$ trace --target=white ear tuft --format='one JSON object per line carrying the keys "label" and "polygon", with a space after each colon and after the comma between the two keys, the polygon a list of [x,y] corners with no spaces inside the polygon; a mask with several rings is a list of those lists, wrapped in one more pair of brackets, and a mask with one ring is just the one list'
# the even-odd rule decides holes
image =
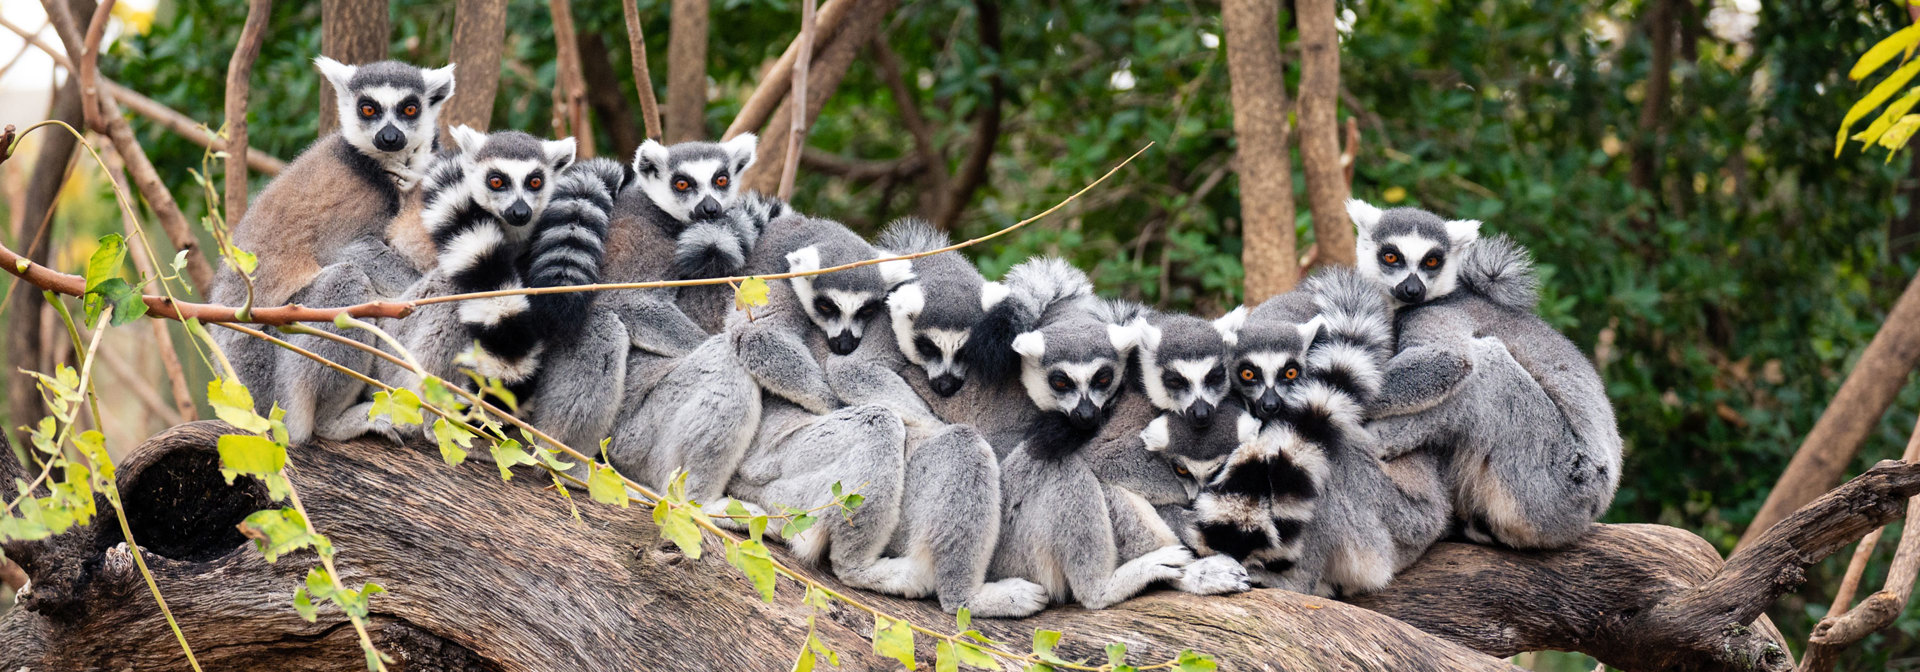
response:
{"label": "white ear tuft", "polygon": [[755,162],[757,154],[757,136],[752,133],[743,133],[721,144],[729,159],[729,166],[733,174],[738,175],[742,173]]}
{"label": "white ear tuft", "polygon": [[1296,326],[1303,343],[1303,351],[1311,347],[1320,334],[1327,327],[1327,319],[1323,316],[1317,315],[1307,322]]}
{"label": "white ear tuft", "polygon": [[1124,325],[1107,325],[1107,332],[1111,345],[1123,358],[1139,344],[1142,330],[1147,326],[1142,320],[1136,320]]}
{"label": "white ear tuft", "polygon": [[1239,416],[1236,427],[1239,444],[1251,443],[1257,439],[1262,426],[1262,422],[1248,412]]}
{"label": "white ear tuft", "polygon": [[563,170],[575,161],[577,148],[577,140],[573,137],[567,137],[557,140],[546,141],[542,143],[543,151],[549,162],[556,171]]}
{"label": "white ear tuft", "polygon": [[487,140],[487,135],[463,124],[452,127],[450,131],[456,146],[464,154],[471,155],[478,154],[484,146]]}
{"label": "white ear tuft", "polygon": [[1237,345],[1238,332],[1244,327],[1248,312],[1247,306],[1241,305],[1219,318],[1215,319],[1212,323],[1214,327],[1228,346],[1232,347]]}
{"label": "white ear tuft", "polygon": [[982,311],[990,311],[1010,295],[1010,289],[1002,282],[987,282],[982,285],[981,305]]}
{"label": "white ear tuft", "polygon": [[789,252],[786,256],[788,264],[788,271],[802,273],[820,270],[821,266],[819,251],[816,246],[809,246]]}
{"label": "white ear tuft", "polygon": [[912,281],[915,277],[911,261],[900,259],[881,262],[877,265],[885,286],[891,288]]}
{"label": "white ear tuft", "polygon": [[1140,434],[1147,450],[1153,452],[1159,452],[1167,448],[1170,442],[1170,436],[1167,416],[1163,414],[1155,418]]}
{"label": "white ear tuft", "polygon": [[344,98],[350,91],[348,84],[357,70],[357,66],[347,65],[328,57],[321,56],[314,59],[314,63],[323,75],[333,86],[337,96]]}
{"label": "white ear tuft", "polygon": [[1038,331],[1031,331],[1020,334],[1013,339],[1011,346],[1014,352],[1028,359],[1037,360],[1043,357],[1046,349],[1044,334]]}
{"label": "white ear tuft", "polygon": [[437,108],[454,94],[456,81],[455,74],[456,64],[449,64],[441,68],[435,69],[423,69],[421,73],[425,81],[429,107]]}
{"label": "white ear tuft", "polygon": [[1478,238],[1479,229],[1482,223],[1477,220],[1450,220],[1445,223],[1446,230],[1453,245],[1457,247],[1472,242]]}
{"label": "white ear tuft", "polygon": [[656,180],[664,180],[669,157],[667,147],[649,138],[643,142],[636,150],[633,162],[633,171],[641,177]]}
{"label": "white ear tuft", "polygon": [[1154,352],[1158,350],[1162,341],[1163,333],[1161,329],[1145,322],[1138,322],[1138,346],[1147,351]]}
{"label": "white ear tuft", "polygon": [[1366,236],[1374,226],[1378,224],[1383,214],[1382,210],[1360,199],[1349,199],[1346,204],[1348,214],[1362,237]]}
{"label": "white ear tuft", "polygon": [[896,289],[888,296],[887,303],[892,315],[910,318],[917,317],[925,307],[925,296],[923,288],[917,283],[903,285]]}

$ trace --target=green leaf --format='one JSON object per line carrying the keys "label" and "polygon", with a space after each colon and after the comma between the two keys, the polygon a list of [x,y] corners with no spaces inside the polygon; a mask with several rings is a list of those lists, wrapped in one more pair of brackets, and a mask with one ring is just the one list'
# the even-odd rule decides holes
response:
{"label": "green leaf", "polygon": [[[475,435],[464,426],[450,421],[443,417],[435,420],[431,427],[431,431],[436,440],[444,461],[449,465],[457,466],[465,460]],[[500,464],[503,474],[503,479],[508,476],[507,471],[509,464],[496,460]]]}
{"label": "green leaf", "polygon": [[111,233],[99,239],[99,245],[89,259],[85,275],[85,291],[89,293],[95,292],[109,278],[118,278],[126,253],[125,238],[117,233]]}
{"label": "green leaf", "polygon": [[94,430],[88,430],[78,435],[74,440],[74,445],[108,484],[113,482],[115,470],[111,455],[104,445],[105,437],[101,432]]}
{"label": "green leaf", "polygon": [[769,287],[766,281],[757,277],[749,277],[741,282],[736,292],[735,301],[737,307],[743,310],[749,308],[767,305],[769,296]]}
{"label": "green leaf", "polygon": [[231,434],[221,436],[218,441],[221,471],[230,485],[236,475],[262,476],[267,475],[277,475],[286,467],[287,453],[285,446],[260,436]]}
{"label": "green leaf", "polygon": [[1115,642],[1106,645],[1105,649],[1108,659],[1108,665],[1117,667],[1125,664],[1126,658],[1126,648],[1124,644]]}
{"label": "green leaf", "polygon": [[960,607],[956,614],[956,622],[958,629],[964,631],[970,629],[971,614],[969,609],[965,607]]}
{"label": "green leaf", "polygon": [[629,507],[629,496],[623,480],[618,473],[609,467],[596,466],[592,466],[592,471],[588,480],[589,495],[594,500],[602,503],[616,505],[623,508]]}
{"label": "green leaf", "polygon": [[1920,103],[1920,87],[1915,87],[1889,105],[1875,121],[1866,129],[1854,135],[1851,139],[1870,145],[1880,139],[1883,134],[1914,107],[1916,103]]}
{"label": "green leaf", "polygon": [[1189,649],[1181,652],[1177,660],[1179,672],[1212,672],[1217,669],[1217,663],[1209,656],[1198,654]]}
{"label": "green leaf", "polygon": [[236,247],[231,249],[229,259],[239,271],[244,274],[251,275],[256,270],[258,262],[257,256]]}
{"label": "green leaf", "polygon": [[938,641],[935,647],[936,658],[935,663],[935,672],[958,672],[959,667],[958,658],[951,643],[946,641]]}
{"label": "green leaf", "polygon": [[310,623],[315,622],[317,609],[313,604],[305,587],[296,590],[293,601],[294,610],[300,615],[302,619]]}
{"label": "green leaf", "polygon": [[750,540],[737,543],[726,543],[726,558],[729,563],[743,572],[761,595],[764,602],[771,603],[775,594],[776,572],[769,551],[764,544],[756,540]]}
{"label": "green leaf", "polygon": [[1920,23],[1895,32],[1875,45],[1864,53],[1848,73],[1849,80],[1858,81],[1877,70],[1893,58],[1895,54],[1911,54],[1915,46],[1920,43]]}
{"label": "green leaf", "polygon": [[796,536],[803,533],[817,523],[817,517],[795,508],[787,507],[784,512],[787,519],[780,532],[782,539],[790,541]]}
{"label": "green leaf", "polygon": [[839,663],[837,652],[827,647],[817,636],[812,630],[813,618],[810,616],[808,620],[809,624],[809,632],[807,644],[808,648],[812,649],[818,656],[826,658],[831,666],[838,667]]}
{"label": "green leaf", "polygon": [[918,668],[915,660],[913,643],[914,635],[910,627],[905,621],[891,620],[884,616],[877,615],[874,630],[874,650],[879,655],[899,660],[910,671]]}
{"label": "green leaf", "polygon": [[748,524],[749,538],[754,541],[759,541],[763,539],[765,531],[769,523],[769,516],[755,516],[750,519]]}
{"label": "green leaf", "polygon": [[[992,656],[976,645],[959,642],[954,645],[961,663],[970,667],[985,669],[996,669],[998,665]],[[970,636],[980,637],[977,632],[971,632]]]}
{"label": "green leaf", "polygon": [[176,255],[170,263],[170,265],[176,276],[187,266],[187,258],[189,250],[183,249],[178,251]]}
{"label": "green leaf", "polygon": [[262,417],[255,411],[254,402],[247,387],[238,380],[216,379],[208,382],[207,400],[220,419],[244,431],[259,433],[269,431],[271,426],[267,419]]}
{"label": "green leaf", "polygon": [[1065,664],[1066,661],[1059,658],[1052,652],[1062,636],[1060,631],[1036,630],[1034,635],[1032,653],[1046,662],[1057,664]]}
{"label": "green leaf", "polygon": [[559,458],[562,454],[560,451],[551,449],[541,448],[536,451],[538,456],[544,464],[555,471],[565,472],[573,469],[576,465],[572,462],[565,461]]}
{"label": "green leaf", "polygon": [[1849,109],[1844,118],[1838,134],[1835,155],[1837,159],[1844,147],[1848,132],[1853,125],[1873,110],[1878,108],[1902,88],[1920,72],[1920,59],[1904,65],[1879,83],[1872,90]]}
{"label": "green leaf", "polygon": [[419,425],[423,420],[420,398],[413,392],[403,388],[390,393],[383,391],[375,392],[373,404],[369,410],[369,419],[375,419],[386,415],[394,424],[409,425]]}
{"label": "green leaf", "polygon": [[[304,518],[293,508],[258,510],[242,521],[238,526],[243,535],[253,540],[268,562],[273,564],[280,556],[309,547],[318,547],[325,543],[324,537],[308,532]],[[312,590],[312,583],[310,578],[308,590]]]}
{"label": "green leaf", "polygon": [[813,650],[804,644],[792,669],[793,672],[811,672],[815,667],[815,656]]}
{"label": "green leaf", "polygon": [[687,557],[695,559],[700,558],[702,537],[698,528],[694,525],[685,505],[675,505],[665,499],[657,502],[653,511],[653,519],[660,528],[662,537],[674,542]]}
{"label": "green leaf", "polygon": [[529,465],[537,464],[530,453],[519,442],[512,439],[508,439],[493,444],[493,463],[500,468],[500,480],[506,481],[513,479],[513,468],[524,464]]}

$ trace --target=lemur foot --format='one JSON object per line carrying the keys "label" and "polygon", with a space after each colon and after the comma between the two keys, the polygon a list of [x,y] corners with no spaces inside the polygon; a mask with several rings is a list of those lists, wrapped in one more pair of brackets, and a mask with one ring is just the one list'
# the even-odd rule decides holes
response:
{"label": "lemur foot", "polygon": [[1245,567],[1232,557],[1224,555],[1213,555],[1195,561],[1185,566],[1180,577],[1173,582],[1176,588],[1184,592],[1201,595],[1213,595],[1243,592],[1251,590],[1251,581]]}
{"label": "lemur foot", "polygon": [[996,618],[1022,618],[1043,610],[1050,602],[1050,596],[1044,588],[1028,580],[1017,578],[1009,578],[983,584],[975,594],[967,600],[966,606],[972,616]]}
{"label": "lemur foot", "polygon": [[866,567],[853,569],[840,573],[839,578],[847,584],[884,594],[910,598],[923,598],[933,594],[935,581],[928,565],[908,558],[883,558]]}

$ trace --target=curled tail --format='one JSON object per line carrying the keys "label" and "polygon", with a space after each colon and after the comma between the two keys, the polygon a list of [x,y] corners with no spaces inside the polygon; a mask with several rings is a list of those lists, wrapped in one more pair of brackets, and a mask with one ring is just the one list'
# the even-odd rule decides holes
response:
{"label": "curled tail", "polygon": [[1507,308],[1529,312],[1533,311],[1538,301],[1538,277],[1528,252],[1504,234],[1480,239],[1468,245],[1460,261],[1459,280],[1469,290]]}
{"label": "curled tail", "polygon": [[1019,370],[1020,360],[1012,348],[1014,337],[1039,327],[1049,312],[1060,306],[1091,303],[1093,296],[1092,285],[1084,272],[1056,257],[1037,257],[1010,268],[1002,283],[1009,294],[995,305],[970,332],[968,339],[957,355],[971,370],[979,372],[989,381],[1005,380]]}
{"label": "curled tail", "polygon": [[1363,407],[1376,396],[1384,383],[1384,365],[1394,352],[1390,310],[1377,287],[1350,269],[1335,267],[1318,272],[1303,284],[1303,290],[1311,295],[1318,314],[1315,319],[1325,326],[1310,348],[1307,359],[1315,379],[1335,388]]}
{"label": "curled tail", "polygon": [[[625,168],[617,162],[598,158],[583,161],[561,175],[547,206],[535,224],[528,252],[528,287],[548,287],[588,285],[599,282],[612,202],[625,182]],[[529,296],[529,309],[522,319],[530,321],[529,328],[545,329],[549,341],[566,342],[577,336],[588,320],[588,310],[595,296],[591,291]]]}
{"label": "curled tail", "polygon": [[[446,276],[455,293],[465,293],[515,289],[525,286],[519,267],[519,251],[505,224],[475,202],[459,161],[443,160],[429,170],[423,198],[422,220],[433,241],[438,258],[438,271]],[[531,305],[527,296],[514,295],[459,302],[456,314],[459,322],[480,347],[476,369],[481,375],[500,379],[511,384],[531,379],[544,345],[531,320],[525,319]]]}
{"label": "curled tail", "polygon": [[916,254],[946,247],[951,244],[948,234],[939,230],[926,220],[915,217],[906,217],[894,221],[876,238],[874,246],[897,255]]}
{"label": "curled tail", "polygon": [[743,271],[747,258],[769,222],[789,212],[790,207],[778,198],[749,191],[719,219],[693,224],[680,233],[676,240],[673,268],[676,277],[684,279],[725,277],[737,275]]}

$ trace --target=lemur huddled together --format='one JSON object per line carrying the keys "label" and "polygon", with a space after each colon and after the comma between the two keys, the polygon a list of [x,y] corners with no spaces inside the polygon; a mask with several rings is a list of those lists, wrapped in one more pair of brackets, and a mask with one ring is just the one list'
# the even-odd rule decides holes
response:
{"label": "lemur huddled together", "polygon": [[[1505,236],[1481,237],[1480,223],[1350,201],[1359,267],[1320,269],[1292,291],[1210,320],[1097,296],[1088,275],[1059,258],[1034,257],[991,282],[926,221],[897,220],[873,240],[739,184],[757,154],[751,133],[722,142],[642,143],[629,164],[576,157],[575,141],[453,127],[451,148],[436,143],[436,113],[454,93],[453,66],[429,70],[392,61],[356,66],[316,59],[338,96],[342,129],[313,143],[248,209],[232,240],[260,260],[252,276],[224,268],[212,293],[216,302],[332,306],[526,288],[798,274],[770,281],[765,305],[740,306],[728,285],[505,295],[428,305],[383,325],[426,373],[451,382],[496,378],[518,400],[514,412],[562,443],[593,452],[632,480],[659,489],[684,476],[687,496],[713,512],[807,510],[832,504],[837,483],[865,502],[780,542],[849,585],[991,617],[1024,617],[1059,602],[1100,610],[1157,584],[1204,595],[1268,587],[1333,597],[1377,591],[1443,537],[1529,550],[1569,546],[1608,508],[1621,475],[1622,443],[1599,375],[1575,346],[1535,314],[1537,282],[1528,253]],[[223,348],[262,408],[279,404],[292,439],[417,438],[426,430],[373,418],[372,391],[356,379],[244,337],[223,337]],[[398,387],[422,384],[413,370],[326,338],[294,335],[297,345]],[[339,333],[373,346],[365,329]]]}

